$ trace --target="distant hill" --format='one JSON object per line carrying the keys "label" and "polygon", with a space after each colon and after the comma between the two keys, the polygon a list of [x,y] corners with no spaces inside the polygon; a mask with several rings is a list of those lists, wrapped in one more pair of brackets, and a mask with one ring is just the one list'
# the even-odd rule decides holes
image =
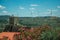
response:
{"label": "distant hill", "polygon": [[[48,24],[48,25],[56,27],[54,26],[60,26],[60,17],[51,16],[53,17],[49,16],[44,16],[46,17],[19,17],[19,24],[23,25],[32,26],[40,26]],[[8,22],[9,16],[7,15],[3,15],[5,16],[0,16],[0,24],[4,23],[5,24],[9,23]]]}
{"label": "distant hill", "polygon": [[0,23],[7,23],[8,21],[9,16],[7,15],[3,15],[1,16],[0,17]]}
{"label": "distant hill", "polygon": [[29,27],[29,25],[32,26],[39,26],[46,25],[46,24],[50,26],[59,26],[60,22],[60,18],[59,17],[55,17],[48,16],[44,17],[32,17],[34,18],[30,17],[23,17],[25,18],[21,17],[20,20],[20,24],[28,25]]}

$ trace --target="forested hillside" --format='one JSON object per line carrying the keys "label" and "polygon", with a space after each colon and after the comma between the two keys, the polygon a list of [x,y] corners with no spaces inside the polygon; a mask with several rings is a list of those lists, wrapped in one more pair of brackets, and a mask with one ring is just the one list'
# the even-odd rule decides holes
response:
{"label": "forested hillside", "polygon": [[[46,25],[46,24],[50,26],[54,26],[55,27],[60,25],[60,18],[58,17],[53,17],[48,16],[44,17],[19,17],[19,24],[29,26],[39,26]],[[0,28],[3,24],[7,24],[8,22],[9,16],[5,15],[6,16],[0,16]]]}

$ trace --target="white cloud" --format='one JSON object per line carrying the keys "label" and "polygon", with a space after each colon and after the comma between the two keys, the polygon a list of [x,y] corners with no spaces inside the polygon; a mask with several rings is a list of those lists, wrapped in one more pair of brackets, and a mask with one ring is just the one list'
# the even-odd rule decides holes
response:
{"label": "white cloud", "polygon": [[26,9],[23,7],[19,7],[19,9]]}
{"label": "white cloud", "polygon": [[47,11],[52,12],[50,11],[54,12],[58,12],[57,11],[56,9],[47,9]]}
{"label": "white cloud", "polygon": [[55,12],[58,10],[51,10]]}
{"label": "white cloud", "polygon": [[0,4],[0,9],[2,9],[7,8],[5,7],[1,5]]}
{"label": "white cloud", "polygon": [[2,11],[2,12],[7,14],[9,12],[7,11]]}
{"label": "white cloud", "polygon": [[57,8],[60,8],[60,6],[57,6]]}
{"label": "white cloud", "polygon": [[37,4],[32,4],[29,6],[40,6]]}
{"label": "white cloud", "polygon": [[35,10],[35,8],[28,8],[31,10]]}
{"label": "white cloud", "polygon": [[50,14],[50,12],[43,12],[46,14]]}

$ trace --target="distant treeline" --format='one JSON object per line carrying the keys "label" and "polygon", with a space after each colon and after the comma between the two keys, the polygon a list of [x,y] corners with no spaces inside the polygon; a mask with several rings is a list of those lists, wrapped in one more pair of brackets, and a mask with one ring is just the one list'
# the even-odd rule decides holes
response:
{"label": "distant treeline", "polygon": [[[59,28],[60,24],[60,17],[51,16],[53,17],[49,16],[44,16],[46,17],[19,17],[19,23],[20,25],[31,26],[38,26],[47,25],[55,27],[58,26]],[[9,16],[5,15],[6,16],[0,16],[0,28],[3,24],[7,24],[8,22]],[[2,24],[2,25],[1,26],[1,24]]]}

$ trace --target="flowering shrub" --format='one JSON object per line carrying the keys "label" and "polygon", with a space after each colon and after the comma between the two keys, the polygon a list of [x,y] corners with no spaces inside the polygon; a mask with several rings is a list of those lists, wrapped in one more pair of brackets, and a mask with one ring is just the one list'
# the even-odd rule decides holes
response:
{"label": "flowering shrub", "polygon": [[60,40],[60,34],[59,33],[60,31],[58,31],[55,29],[51,27],[45,26],[46,27],[41,27],[33,28],[33,29],[34,30],[30,31],[32,29],[27,30],[20,30],[21,33],[20,38],[22,40]]}

